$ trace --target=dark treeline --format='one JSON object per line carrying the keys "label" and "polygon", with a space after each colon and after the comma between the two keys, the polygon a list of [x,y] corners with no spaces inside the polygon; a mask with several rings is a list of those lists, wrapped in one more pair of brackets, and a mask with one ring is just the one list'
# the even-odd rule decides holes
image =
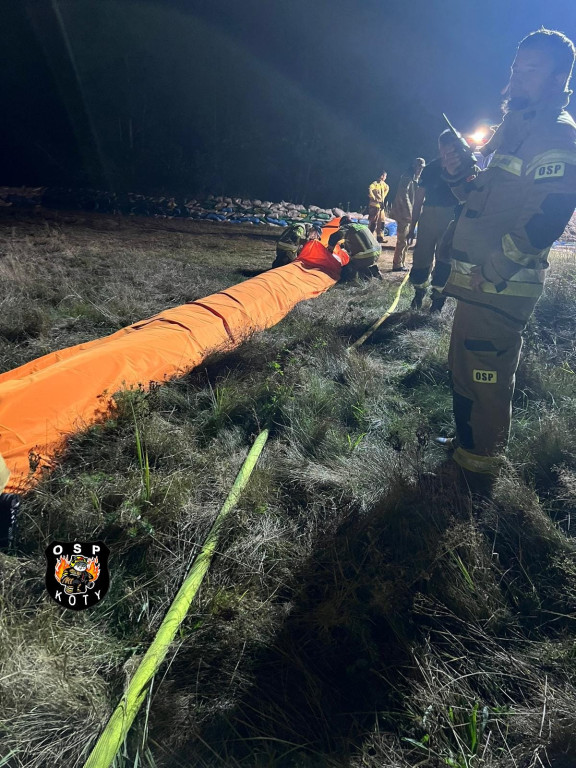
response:
{"label": "dark treeline", "polygon": [[365,204],[367,185],[386,167],[393,192],[401,173],[417,155],[430,160],[436,153],[436,137],[443,128],[442,111],[464,132],[499,119],[500,90],[505,87],[515,46],[523,36],[541,24],[561,28],[573,37],[572,0],[549,0],[545,8],[535,0],[509,4],[454,0],[432,3],[428,0],[361,0],[357,3],[341,0],[29,0],[0,0],[0,95],[3,111],[0,127],[0,185],[67,185],[148,194],[225,195],[332,206],[359,208]]}
{"label": "dark treeline", "polygon": [[[386,92],[375,93],[372,109],[382,112],[385,135],[401,137],[405,149],[384,140],[376,126],[369,133],[363,129],[358,110],[343,108],[364,85],[350,80],[337,84],[315,62],[323,41],[317,40],[313,51],[301,46],[299,77],[293,77],[236,36],[202,15],[171,5],[132,0],[61,0],[57,3],[29,1],[5,7],[10,30],[2,55],[6,74],[2,78],[4,104],[10,104],[2,129],[3,184],[66,184],[152,193],[225,194],[331,205],[363,206],[367,186],[383,164],[390,168],[392,183],[399,176],[416,146],[432,152],[422,126],[422,108],[408,102],[386,109]],[[339,60],[346,55],[344,46],[333,45],[325,55]],[[254,15],[246,15],[245,24],[256,24]]]}

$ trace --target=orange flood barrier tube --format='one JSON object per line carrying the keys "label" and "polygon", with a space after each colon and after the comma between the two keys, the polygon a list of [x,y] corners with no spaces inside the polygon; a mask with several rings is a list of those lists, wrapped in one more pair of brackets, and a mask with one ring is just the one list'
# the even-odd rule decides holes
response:
{"label": "orange flood barrier tube", "polygon": [[339,229],[340,225],[341,217],[336,217],[326,222],[323,226],[322,233],[320,241],[324,246],[328,246],[328,241],[331,235]]}
{"label": "orange flood barrier tube", "polygon": [[[109,336],[52,353],[0,375],[0,451],[11,473],[6,492],[22,492],[33,484],[41,468],[52,466],[52,457],[64,444],[66,437],[106,416],[110,410],[113,394],[121,389],[161,382],[188,372],[213,352],[230,350],[254,333],[275,325],[300,301],[318,296],[334,285],[339,278],[341,263],[329,253],[318,240],[306,245],[297,261],[270,271],[203,299],[164,311],[153,317],[127,327]],[[347,255],[340,256],[344,264]]]}

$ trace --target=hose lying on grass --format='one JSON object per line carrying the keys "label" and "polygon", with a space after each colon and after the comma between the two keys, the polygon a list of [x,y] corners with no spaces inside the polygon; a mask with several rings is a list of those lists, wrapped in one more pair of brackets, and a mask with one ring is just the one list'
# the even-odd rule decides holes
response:
{"label": "hose lying on grass", "polygon": [[393,302],[383,316],[378,320],[357,340],[348,348],[349,350],[358,348],[360,346],[389,318],[396,308],[400,299],[401,293],[409,278],[409,273],[407,273],[397,290],[394,301]]}
{"label": "hose lying on grass", "polygon": [[268,429],[264,429],[257,437],[244,462],[228,495],[210,530],[205,542],[168,610],[151,644],[136,670],[120,702],[114,711],[87,760],[83,768],[108,768],[122,744],[147,694],[151,682],[163,661],[174,638],[187,613],[209,567],[219,541],[219,533],[222,523],[230,512],[236,505],[243,490],[248,482],[269,435]]}

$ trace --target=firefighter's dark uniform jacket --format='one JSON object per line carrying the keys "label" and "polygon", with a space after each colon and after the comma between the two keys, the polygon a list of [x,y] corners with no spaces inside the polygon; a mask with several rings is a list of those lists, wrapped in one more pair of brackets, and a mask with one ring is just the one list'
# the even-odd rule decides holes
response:
{"label": "firefighter's dark uniform jacket", "polygon": [[358,261],[375,264],[381,253],[381,247],[372,232],[364,225],[353,223],[345,225],[331,235],[328,242],[329,247],[332,248],[343,240],[343,247],[349,255],[351,262]]}
{"label": "firefighter's dark uniform jacket", "polygon": [[[561,106],[548,102],[537,107],[508,113],[491,140],[483,149],[483,154],[495,152],[487,169],[479,172],[475,179],[456,186],[453,191],[465,204],[455,229],[452,244],[452,269],[444,293],[466,301],[490,307],[525,325],[542,291],[549,250],[554,241],[560,237],[576,206],[576,125],[571,117]],[[486,281],[479,292],[470,289],[470,271],[478,264]],[[567,94],[562,94],[562,105],[567,102]]]}
{"label": "firefighter's dark uniform jacket", "polygon": [[[576,124],[563,108],[569,94],[564,94],[562,102],[541,104],[522,111],[510,111],[483,152],[494,153],[486,170],[454,186],[455,192],[464,205],[454,227],[451,251],[451,270],[444,291],[458,300],[453,323],[449,357],[453,388],[453,403],[457,434],[454,458],[462,467],[473,472],[493,474],[498,471],[498,453],[507,443],[510,428],[511,404],[522,343],[521,334],[542,291],[550,246],[560,237],[576,206]],[[476,291],[471,288],[472,271],[480,268],[484,281]]]}

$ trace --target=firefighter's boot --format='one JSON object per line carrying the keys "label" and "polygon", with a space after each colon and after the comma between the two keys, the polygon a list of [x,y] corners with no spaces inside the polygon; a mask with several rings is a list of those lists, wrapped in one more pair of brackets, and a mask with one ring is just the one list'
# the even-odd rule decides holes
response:
{"label": "firefighter's boot", "polygon": [[416,310],[420,310],[422,307],[423,300],[426,294],[426,289],[422,288],[416,287],[415,292],[413,299],[411,303],[411,309]]}
{"label": "firefighter's boot", "polygon": [[496,476],[492,474],[472,472],[466,469],[462,468],[463,478],[465,486],[471,495],[479,501],[491,499],[493,495]]}

